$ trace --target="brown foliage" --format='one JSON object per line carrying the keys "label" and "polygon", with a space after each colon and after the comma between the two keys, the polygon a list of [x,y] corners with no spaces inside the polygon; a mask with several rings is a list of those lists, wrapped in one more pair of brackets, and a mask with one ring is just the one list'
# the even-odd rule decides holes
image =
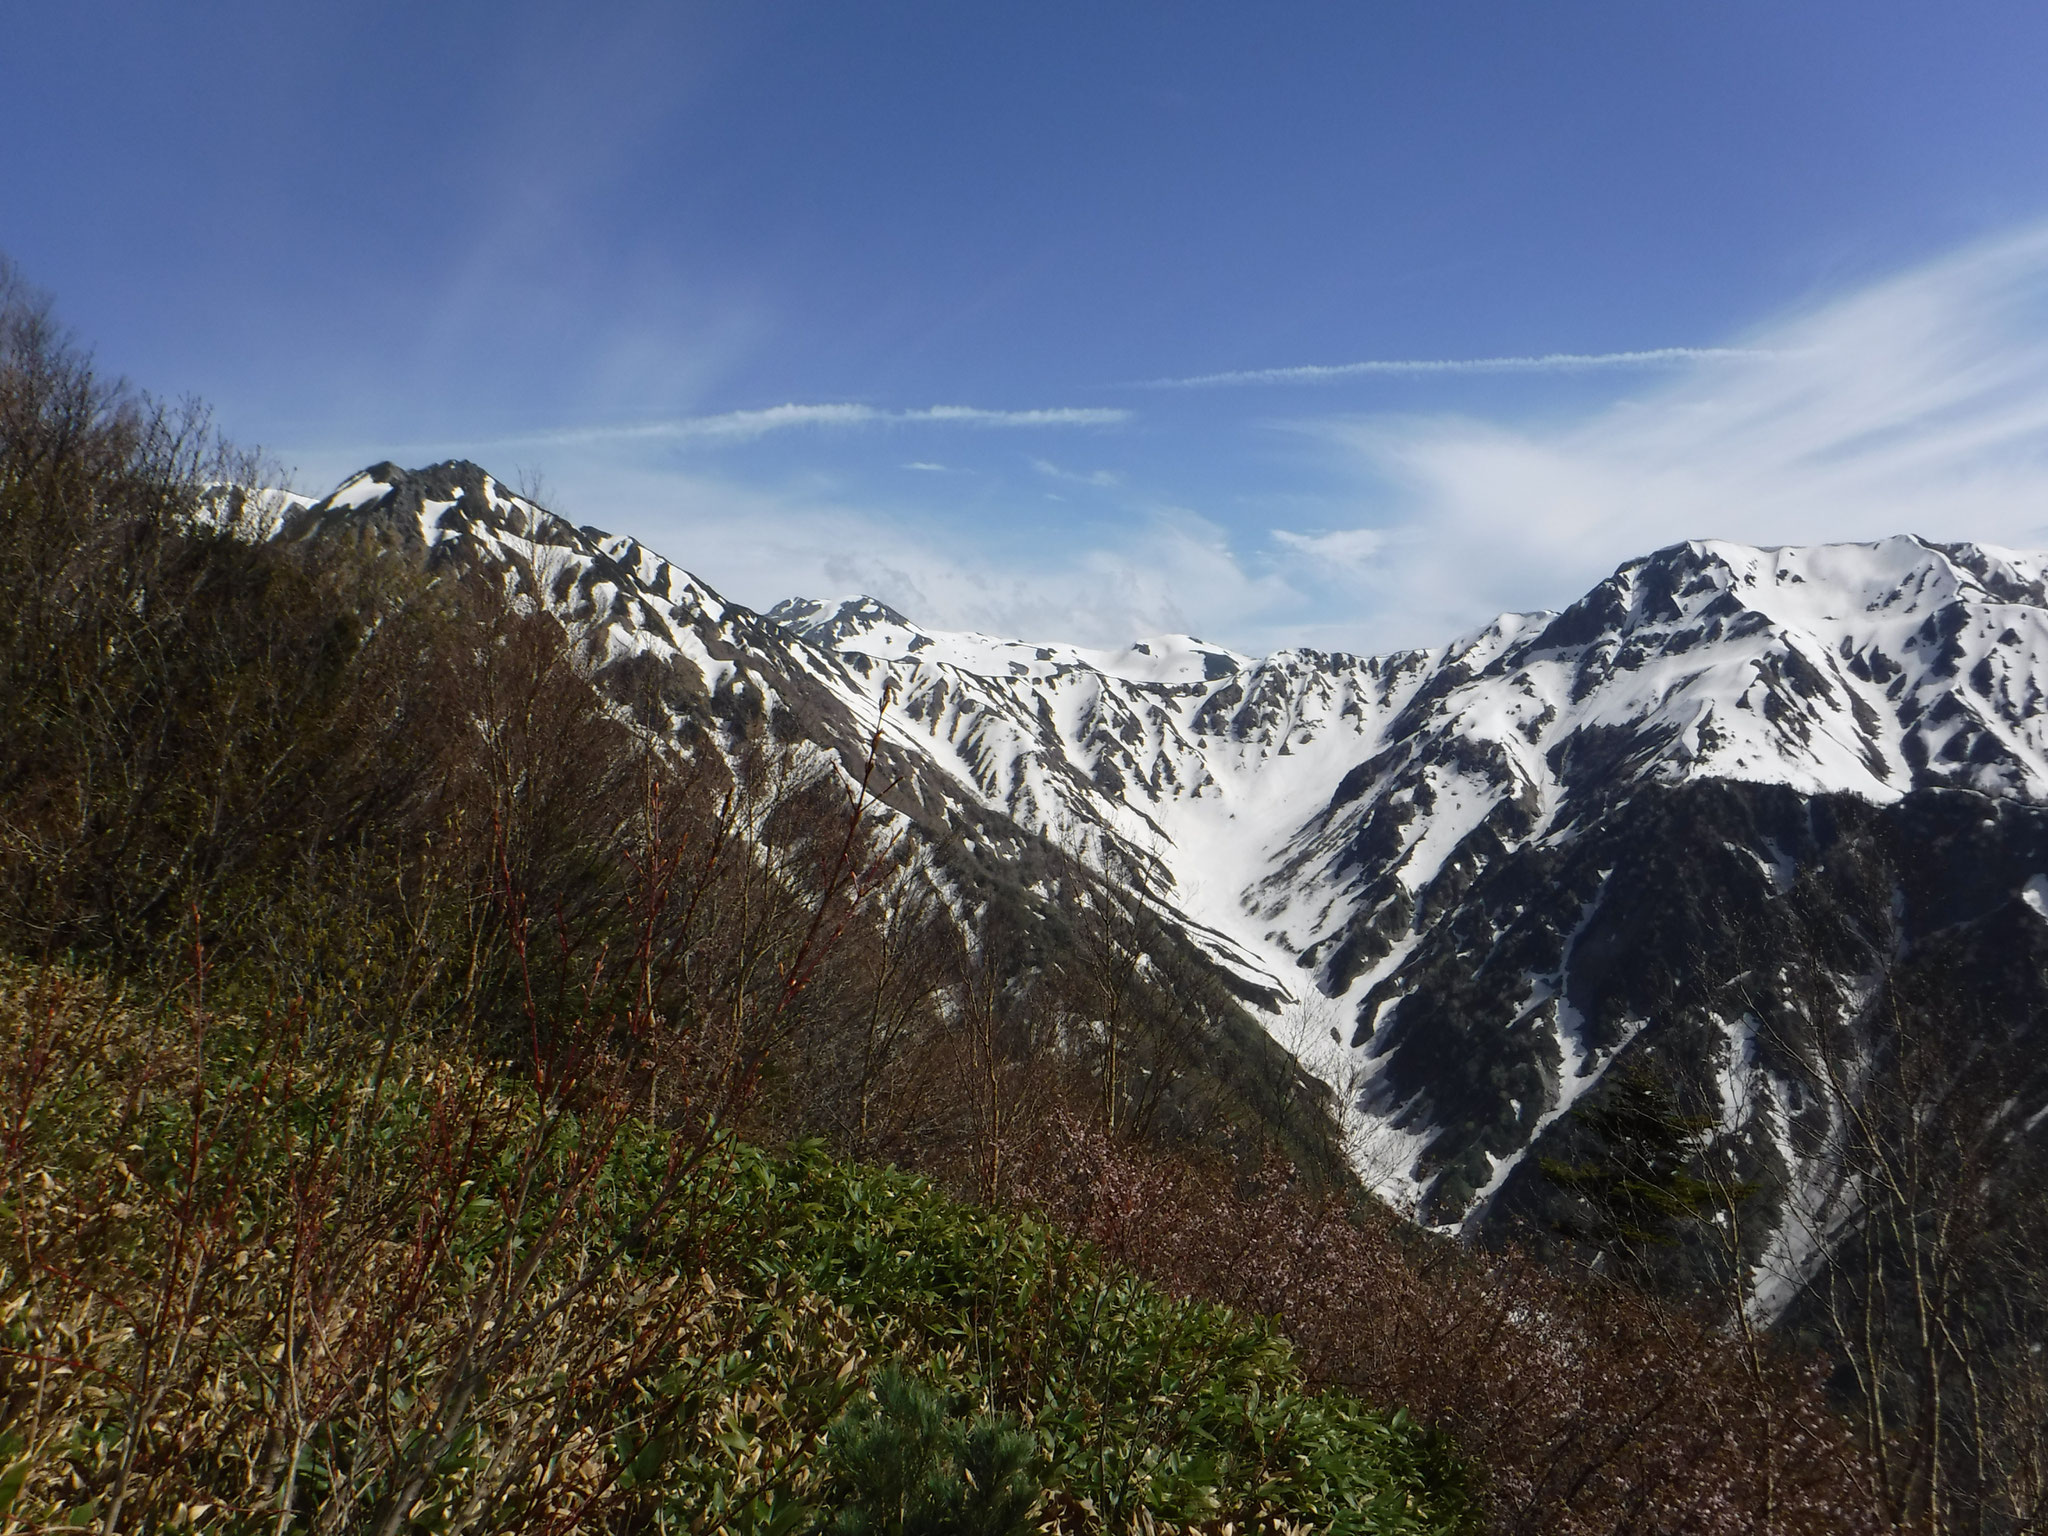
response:
{"label": "brown foliage", "polygon": [[1277,1318],[1317,1381],[1407,1408],[1423,1422],[1448,1430],[1484,1471],[1491,1530],[1506,1533],[1848,1533],[1880,1530],[1866,1464],[1822,1396],[1815,1371],[1790,1358],[1771,1359],[1760,1373],[1727,1339],[1620,1286],[1561,1275],[1511,1252],[1483,1254],[1411,1229],[1389,1213],[1303,1192],[1284,1168],[1271,1165],[1249,1181],[1230,1168],[1150,1152],[1062,1115],[1038,1127],[1031,1147],[1011,1149],[1015,1193],[1168,1288]]}
{"label": "brown foliage", "polygon": [[2008,1074],[2030,1051],[2021,1032],[2030,1025],[1966,1003],[1970,990],[1946,986],[1938,966],[1931,977],[1888,975],[1865,1015],[1838,1025],[1826,1047],[1800,1053],[1811,1080],[1823,1088],[1842,1189],[1842,1208],[1797,1213],[1813,1229],[1801,1234],[1828,1256],[1794,1308],[1794,1321],[1825,1341],[1838,1364],[1837,1387],[1860,1426],[1887,1513],[1902,1525],[1934,1532],[2038,1531],[2048,1519],[2048,1363],[2039,1344],[2048,1321],[2048,1193],[2042,1151]]}

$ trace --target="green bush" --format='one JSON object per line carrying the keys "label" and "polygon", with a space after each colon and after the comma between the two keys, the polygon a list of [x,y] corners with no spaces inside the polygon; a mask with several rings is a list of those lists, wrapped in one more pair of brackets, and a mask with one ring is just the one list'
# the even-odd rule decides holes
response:
{"label": "green bush", "polygon": [[378,1532],[640,1529],[792,1536],[821,1531],[1015,1532],[1036,1516],[1063,1531],[1238,1527],[1422,1533],[1454,1528],[1464,1508],[1461,1476],[1429,1436],[1340,1395],[1308,1391],[1291,1349],[1267,1322],[1165,1294],[1037,1222],[961,1205],[919,1179],[838,1162],[814,1145],[779,1155],[727,1138],[699,1139],[622,1114],[614,1097],[543,1094],[438,1046],[307,1041],[297,1014],[218,1018],[194,1007],[133,1008],[88,976],[0,965],[0,1396],[10,1408],[0,1466],[0,1530],[82,1521],[125,1529]]}
{"label": "green bush", "polygon": [[1141,1518],[1168,1524],[1304,1522],[1325,1532],[1457,1529],[1468,1508],[1462,1469],[1443,1441],[1396,1414],[1376,1413],[1340,1392],[1309,1390],[1293,1349],[1271,1324],[1212,1304],[1170,1296],[1037,1220],[960,1205],[909,1174],[850,1166],[806,1145],[783,1157],[734,1147],[753,1172],[729,1186],[760,1213],[725,1223],[751,1240],[743,1260],[760,1284],[797,1282],[847,1312],[874,1352],[908,1360],[932,1383],[989,1411],[1010,1413],[1035,1443],[1050,1511],[1063,1521],[1119,1529]]}

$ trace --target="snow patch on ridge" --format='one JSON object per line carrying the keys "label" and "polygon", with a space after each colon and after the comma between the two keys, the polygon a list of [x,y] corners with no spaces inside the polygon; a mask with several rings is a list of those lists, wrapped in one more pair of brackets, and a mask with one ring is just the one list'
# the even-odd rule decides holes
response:
{"label": "snow patch on ridge", "polygon": [[391,492],[392,485],[375,479],[366,470],[346,481],[326,499],[324,505],[331,510],[356,510],[380,500]]}

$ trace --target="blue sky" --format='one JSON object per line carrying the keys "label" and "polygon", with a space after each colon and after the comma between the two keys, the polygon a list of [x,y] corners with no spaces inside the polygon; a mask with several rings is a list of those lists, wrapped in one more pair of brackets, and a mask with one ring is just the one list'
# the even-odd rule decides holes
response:
{"label": "blue sky", "polygon": [[648,540],[742,602],[867,589],[930,623],[1105,643],[1175,629],[1256,651],[1295,641],[1358,650],[1438,641],[1503,609],[1559,605],[1624,556],[1691,535],[1778,542],[1897,533],[2048,545],[2048,12],[2037,4],[1665,3],[890,4],[178,6],[79,2],[11,13],[0,114],[0,242],[113,372],[211,401],[231,434],[267,448],[315,493],[368,461],[473,456],[507,477],[538,469],[559,511]]}

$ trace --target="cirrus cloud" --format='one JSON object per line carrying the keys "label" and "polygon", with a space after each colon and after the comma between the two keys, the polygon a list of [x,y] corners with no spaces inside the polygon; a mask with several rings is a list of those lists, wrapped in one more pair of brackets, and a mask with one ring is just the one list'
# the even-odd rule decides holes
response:
{"label": "cirrus cloud", "polygon": [[1768,355],[1756,349],[1727,347],[1668,347],[1599,353],[1558,353],[1471,358],[1366,360],[1334,365],[1305,365],[1229,371],[1185,377],[1149,380],[1138,388],[1198,388],[1330,382],[1374,376],[1545,373],[1565,373],[1618,368],[1639,368]]}
{"label": "cirrus cloud", "polygon": [[1356,475],[1354,499],[1378,505],[1387,541],[1368,563],[1354,599],[1373,645],[1438,642],[1502,609],[1561,605],[1622,560],[1686,538],[1719,537],[1763,545],[1873,539],[1901,532],[2015,545],[2048,544],[2048,225],[1985,243],[1762,326],[1738,346],[1707,351],[1659,386],[1561,424],[1530,427],[1449,415],[1328,418],[1287,423]]}
{"label": "cirrus cloud", "polygon": [[1271,531],[1272,540],[1290,553],[1317,562],[1348,569],[1365,569],[1386,548],[1388,537],[1384,529],[1358,528],[1311,534],[1307,534],[1276,528]]}
{"label": "cirrus cloud", "polygon": [[788,430],[932,424],[1004,429],[1116,427],[1131,420],[1133,412],[1118,408],[1047,408],[1008,410],[956,405],[940,405],[910,409],[886,409],[858,403],[786,403],[778,406],[664,420],[550,430],[501,439],[483,446],[588,446],[611,442],[656,441],[711,443],[741,443]]}

